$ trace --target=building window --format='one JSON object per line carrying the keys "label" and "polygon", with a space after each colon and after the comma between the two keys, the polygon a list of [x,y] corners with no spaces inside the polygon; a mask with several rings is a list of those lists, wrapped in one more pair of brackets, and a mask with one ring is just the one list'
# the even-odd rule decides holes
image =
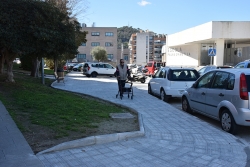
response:
{"label": "building window", "polygon": [[106,31],[105,36],[113,36],[113,32],[107,32]]}
{"label": "building window", "polygon": [[94,36],[100,36],[100,33],[98,32],[91,32],[91,35]]}
{"label": "building window", "polygon": [[86,54],[79,54],[78,53],[77,58],[86,59]]}
{"label": "building window", "polygon": [[81,43],[81,46],[86,46],[86,43]]}
{"label": "building window", "polygon": [[91,46],[100,46],[100,43],[98,42],[93,42],[92,41]]}
{"label": "building window", "polygon": [[113,43],[111,42],[105,42],[105,46],[108,47],[114,46],[113,45]]}
{"label": "building window", "polygon": [[124,60],[128,61],[128,54],[124,54]]}
{"label": "building window", "polygon": [[113,60],[113,54],[107,54],[107,56],[108,60]]}

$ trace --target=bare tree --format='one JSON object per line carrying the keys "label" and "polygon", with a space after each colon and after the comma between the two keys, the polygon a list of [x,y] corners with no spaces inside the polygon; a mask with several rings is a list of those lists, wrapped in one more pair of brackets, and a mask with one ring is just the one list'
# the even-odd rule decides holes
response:
{"label": "bare tree", "polygon": [[70,18],[74,18],[78,17],[79,18],[83,18],[86,13],[87,9],[88,9],[89,3],[87,0],[45,0],[45,1],[55,5],[57,7],[62,11],[67,12],[67,13]]}

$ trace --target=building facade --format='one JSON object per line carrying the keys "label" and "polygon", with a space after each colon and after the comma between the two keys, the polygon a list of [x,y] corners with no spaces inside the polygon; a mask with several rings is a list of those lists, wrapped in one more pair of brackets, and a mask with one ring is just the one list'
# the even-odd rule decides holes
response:
{"label": "building facade", "polygon": [[146,65],[149,61],[162,62],[162,53],[161,55],[162,46],[165,44],[166,40],[166,36],[164,35],[158,35],[151,31],[147,31],[142,31],[139,33],[132,34],[129,41],[130,57],[130,63],[133,64],[142,65]]}
{"label": "building facade", "polygon": [[85,27],[83,26],[81,30],[83,31],[87,31],[88,33],[86,36],[87,42],[81,44],[78,49],[79,52],[77,56],[76,57],[79,63],[80,62],[85,62],[94,61],[92,55],[91,56],[91,51],[94,47],[99,46],[106,48],[107,52],[108,60],[112,64],[117,63],[118,59],[117,58],[117,27]]}
{"label": "building facade", "polygon": [[165,57],[166,61],[166,65],[183,66],[192,66],[194,67],[207,65],[211,64],[216,65],[230,65],[234,66],[239,62],[250,58],[250,21],[212,21],[174,34],[168,35],[166,39]]}

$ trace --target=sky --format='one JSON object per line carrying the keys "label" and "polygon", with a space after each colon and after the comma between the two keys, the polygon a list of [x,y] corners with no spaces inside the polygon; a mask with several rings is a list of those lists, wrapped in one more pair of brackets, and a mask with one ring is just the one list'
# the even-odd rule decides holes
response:
{"label": "sky", "polygon": [[250,0],[209,0],[205,1],[199,0],[87,0],[86,5],[87,9],[81,16],[77,17],[80,23],[85,23],[90,28],[94,22],[95,27],[115,27],[119,28],[125,26],[130,26],[134,28],[140,28],[140,29],[152,31],[158,34],[173,34],[208,22],[213,21],[250,21]]}

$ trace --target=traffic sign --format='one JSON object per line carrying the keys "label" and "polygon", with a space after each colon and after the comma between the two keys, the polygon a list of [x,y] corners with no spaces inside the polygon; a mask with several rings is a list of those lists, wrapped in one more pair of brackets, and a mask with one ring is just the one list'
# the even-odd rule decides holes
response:
{"label": "traffic sign", "polygon": [[208,56],[216,56],[216,49],[209,49],[208,52]]}

